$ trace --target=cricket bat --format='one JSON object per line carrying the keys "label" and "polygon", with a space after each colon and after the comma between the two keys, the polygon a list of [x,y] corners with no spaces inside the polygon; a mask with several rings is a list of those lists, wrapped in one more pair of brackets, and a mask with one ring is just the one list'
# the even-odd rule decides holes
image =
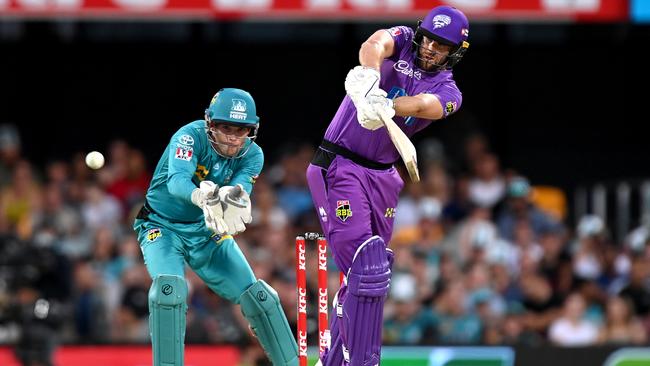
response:
{"label": "cricket bat", "polygon": [[386,130],[391,140],[398,151],[405,165],[412,182],[416,183],[420,181],[419,172],[417,165],[417,153],[415,147],[409,138],[383,109],[379,109],[379,113],[380,117],[386,128]]}

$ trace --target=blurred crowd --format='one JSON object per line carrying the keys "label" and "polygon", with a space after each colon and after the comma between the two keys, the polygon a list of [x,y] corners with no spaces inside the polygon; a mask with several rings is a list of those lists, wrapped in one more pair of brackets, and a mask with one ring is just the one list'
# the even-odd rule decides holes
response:
{"label": "blurred crowd", "polygon": [[[441,143],[422,140],[420,153],[421,184],[407,183],[394,211],[395,228],[391,246],[396,253],[391,290],[385,309],[384,344],[498,344],[579,346],[610,343],[623,344],[647,344],[650,331],[650,227],[639,226],[626,242],[614,242],[604,221],[590,214],[569,227],[566,193],[555,187],[535,185],[518,172],[503,167],[482,134],[467,136],[461,155],[447,156]],[[55,346],[46,335],[55,332],[60,343],[148,343],[147,294],[151,281],[144,265],[138,243],[131,226],[144,198],[156,161],[148,161],[140,150],[121,140],[112,141],[106,151],[108,165],[94,172],[85,165],[83,151],[65,160],[51,160],[44,166],[33,166],[21,152],[21,137],[12,125],[0,125],[0,344],[42,343],[44,350]],[[253,191],[253,223],[236,239],[259,277],[270,283],[278,292],[294,330],[296,317],[295,236],[306,231],[321,231],[306,183],[305,172],[314,152],[314,145],[290,144],[282,149],[266,152],[268,159]],[[186,274],[190,290],[186,343],[234,343],[258,355],[249,330],[237,307],[214,295],[189,269]],[[307,258],[310,308],[310,344],[316,344],[316,256],[311,246]],[[339,274],[330,258],[330,300],[338,288]]]}
{"label": "blurred crowd", "polygon": [[519,172],[503,167],[484,136],[475,133],[466,138],[462,153],[455,159],[446,158],[443,149],[424,157],[424,178],[421,184],[407,184],[396,210],[395,230],[391,245],[396,252],[391,291],[385,316],[384,339],[387,344],[452,344],[588,346],[602,344],[647,345],[650,332],[650,250],[647,226],[639,226],[623,243],[614,241],[604,221],[596,215],[586,215],[575,219],[576,223],[570,227],[567,194],[557,187],[533,184]]}

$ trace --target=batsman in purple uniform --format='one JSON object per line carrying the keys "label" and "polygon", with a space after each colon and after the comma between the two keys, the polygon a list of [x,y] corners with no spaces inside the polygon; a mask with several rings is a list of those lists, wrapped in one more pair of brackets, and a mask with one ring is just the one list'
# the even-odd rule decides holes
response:
{"label": "batsman in purple uniform", "polygon": [[374,366],[380,364],[383,311],[383,305],[389,289],[393,254],[387,245],[391,237],[395,210],[400,192],[404,184],[393,164],[400,158],[378,115],[381,110],[389,113],[400,128],[410,137],[427,126],[434,120],[445,118],[460,108],[462,96],[453,79],[452,68],[461,59],[468,47],[469,24],[465,15],[458,9],[448,6],[440,6],[431,10],[414,31],[409,27],[399,26],[377,31],[361,45],[359,55],[360,65],[350,70],[345,81],[346,95],[327,130],[323,141],[307,170],[307,176],[313,200],[338,268],[347,276],[334,301],[334,311],[331,317],[331,346],[319,357],[322,365]]}

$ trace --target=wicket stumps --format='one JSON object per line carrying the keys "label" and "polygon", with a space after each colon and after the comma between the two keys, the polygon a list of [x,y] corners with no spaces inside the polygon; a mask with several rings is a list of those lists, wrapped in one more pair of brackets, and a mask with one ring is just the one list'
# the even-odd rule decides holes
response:
{"label": "wicket stumps", "polygon": [[318,326],[319,332],[318,336],[319,352],[320,354],[330,345],[330,336],[328,325],[327,258],[327,246],[325,238],[317,233],[309,232],[301,236],[296,236],[296,272],[298,300],[297,305],[298,309],[297,332],[300,366],[307,366],[307,310],[306,257],[306,240],[316,241],[318,250]]}

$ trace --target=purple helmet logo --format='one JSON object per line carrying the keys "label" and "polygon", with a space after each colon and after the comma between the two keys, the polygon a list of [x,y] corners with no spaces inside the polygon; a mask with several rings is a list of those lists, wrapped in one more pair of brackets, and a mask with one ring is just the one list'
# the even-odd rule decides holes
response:
{"label": "purple helmet logo", "polygon": [[468,34],[469,24],[467,17],[458,9],[450,6],[439,6],[431,10],[424,19],[421,25],[422,28],[427,30],[433,34],[447,41],[451,44],[457,46],[467,39]]}
{"label": "purple helmet logo", "polygon": [[434,15],[433,22],[434,29],[441,28],[450,24],[452,19],[448,16],[443,14],[440,14],[435,16]]}

